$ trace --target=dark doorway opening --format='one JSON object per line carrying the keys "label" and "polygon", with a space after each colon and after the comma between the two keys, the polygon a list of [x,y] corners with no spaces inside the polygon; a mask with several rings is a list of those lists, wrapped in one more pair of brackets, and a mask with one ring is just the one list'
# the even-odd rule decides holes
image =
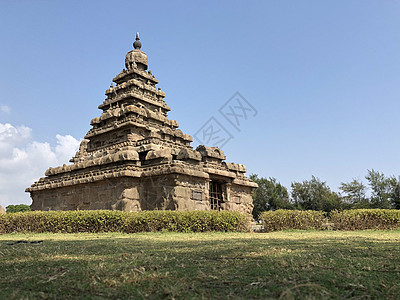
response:
{"label": "dark doorway opening", "polygon": [[211,210],[217,210],[217,211],[221,210],[221,205],[223,202],[223,198],[222,183],[214,181],[211,181],[210,183],[209,194],[209,198]]}
{"label": "dark doorway opening", "polygon": [[147,153],[148,155],[149,150],[141,152],[139,152],[139,160],[143,163],[145,160]]}

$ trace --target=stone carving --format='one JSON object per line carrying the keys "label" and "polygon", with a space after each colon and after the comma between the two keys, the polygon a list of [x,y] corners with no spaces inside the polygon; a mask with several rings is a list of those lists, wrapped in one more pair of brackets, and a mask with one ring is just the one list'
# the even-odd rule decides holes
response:
{"label": "stone carving", "polygon": [[158,209],[189,210],[235,210],[251,214],[253,206],[251,193],[258,186],[245,176],[246,170],[245,165],[225,162],[226,157],[223,151],[217,147],[199,146],[195,149],[190,145],[193,140],[191,136],[182,132],[177,121],[169,119],[167,115],[170,109],[164,100],[165,94],[157,85],[158,81],[148,68],[148,57],[141,49],[142,45],[137,33],[133,51],[129,51],[125,58],[125,68],[113,80],[110,86],[105,92],[106,98],[99,107],[102,111],[101,115],[92,119],[90,123],[92,127],[81,143],[79,150],[70,161],[73,164],[50,168],[45,173],[45,177],[40,179],[27,189],[33,200],[31,210],[57,210],[108,209],[130,211]]}

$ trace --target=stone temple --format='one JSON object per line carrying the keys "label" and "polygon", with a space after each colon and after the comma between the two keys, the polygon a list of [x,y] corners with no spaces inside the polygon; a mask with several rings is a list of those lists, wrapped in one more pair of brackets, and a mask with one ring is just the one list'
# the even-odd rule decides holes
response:
{"label": "stone temple", "polygon": [[115,77],[109,89],[105,91],[106,98],[99,108],[103,111],[100,117],[94,118],[90,123],[92,127],[81,142],[79,150],[70,161],[72,164],[48,169],[43,177],[25,190],[30,193],[32,200],[31,210],[73,210],[106,209],[129,211],[154,210],[225,210],[238,211],[251,214],[253,208],[252,192],[258,186],[245,176],[246,169],[245,165],[225,162],[224,152],[220,148],[201,145],[194,150],[191,145],[192,137],[178,129],[177,121],[168,119],[167,114],[170,109],[164,100],[165,93],[156,87],[158,81],[148,68],[148,57],[141,49],[141,43],[137,33],[134,49],[128,52],[125,58],[125,68]]}

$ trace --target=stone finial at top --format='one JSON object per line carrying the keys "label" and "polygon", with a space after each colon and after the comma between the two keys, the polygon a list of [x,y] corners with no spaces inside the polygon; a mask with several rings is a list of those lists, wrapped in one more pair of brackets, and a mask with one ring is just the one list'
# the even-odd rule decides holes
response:
{"label": "stone finial at top", "polygon": [[136,40],[133,44],[134,49],[128,52],[125,58],[125,65],[127,69],[127,70],[136,69],[143,70],[141,71],[147,70],[148,66],[148,58],[146,54],[141,50],[139,49],[143,46],[142,45],[139,38],[139,34],[137,31],[136,36]]}
{"label": "stone finial at top", "polygon": [[136,39],[134,43],[133,44],[134,49],[138,49],[140,50],[142,46],[141,41],[140,43],[139,32],[137,32],[136,35]]}

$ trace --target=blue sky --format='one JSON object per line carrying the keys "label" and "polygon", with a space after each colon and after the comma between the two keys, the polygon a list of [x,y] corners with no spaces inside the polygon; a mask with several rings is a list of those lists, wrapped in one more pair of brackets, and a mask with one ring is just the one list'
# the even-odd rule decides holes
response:
{"label": "blue sky", "polygon": [[[399,149],[400,67],[400,3],[396,1],[200,1],[21,1],[2,0],[0,6],[0,153],[0,205],[31,202],[22,189],[42,176],[49,164],[67,163],[79,141],[90,128],[89,121],[102,113],[96,107],[105,99],[104,92],[109,86],[113,77],[123,69],[125,54],[131,50],[136,31],[140,32],[143,51],[149,55],[149,67],[160,82],[159,86],[166,92],[166,102],[172,108],[169,117],[178,121],[183,132],[194,135],[213,115],[233,137],[223,148],[228,161],[246,164],[249,174],[255,173],[265,177],[274,177],[288,188],[292,181],[309,180],[313,174],[326,182],[335,190],[341,183],[364,177],[369,169],[381,171],[387,175],[400,175]],[[257,115],[241,122],[238,132],[218,111],[236,92],[240,92],[257,111]]]}

